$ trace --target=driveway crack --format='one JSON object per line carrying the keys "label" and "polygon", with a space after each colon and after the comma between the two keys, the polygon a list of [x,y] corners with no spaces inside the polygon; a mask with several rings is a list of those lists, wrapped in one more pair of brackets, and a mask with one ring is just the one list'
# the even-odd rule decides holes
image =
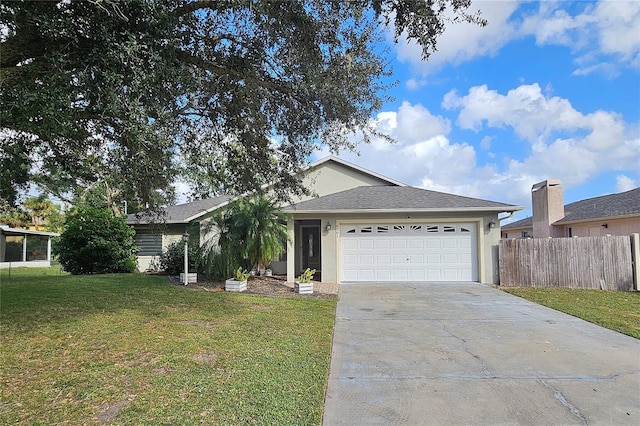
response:
{"label": "driveway crack", "polygon": [[467,347],[466,340],[458,336],[457,336],[447,329],[446,324],[442,323],[442,328],[447,334],[456,339],[460,342],[459,348],[476,359],[480,362],[481,372],[488,378],[493,377],[492,373],[488,369],[483,359],[478,355],[474,353]]}
{"label": "driveway crack", "polygon": [[576,417],[581,420],[584,425],[588,425],[589,424],[587,420],[574,405],[567,401],[563,394],[558,390],[543,380],[539,379],[537,381],[545,387],[553,392],[555,398],[564,406],[569,409],[572,414]]}

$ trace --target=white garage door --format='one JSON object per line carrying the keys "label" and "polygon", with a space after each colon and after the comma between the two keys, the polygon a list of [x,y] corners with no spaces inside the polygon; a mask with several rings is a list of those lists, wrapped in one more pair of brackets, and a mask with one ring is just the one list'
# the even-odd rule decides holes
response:
{"label": "white garage door", "polygon": [[475,223],[416,223],[414,224],[362,224],[348,225],[344,224],[340,226],[341,248],[341,281],[346,282],[379,281],[393,282],[404,281],[478,281],[477,252],[477,229]]}

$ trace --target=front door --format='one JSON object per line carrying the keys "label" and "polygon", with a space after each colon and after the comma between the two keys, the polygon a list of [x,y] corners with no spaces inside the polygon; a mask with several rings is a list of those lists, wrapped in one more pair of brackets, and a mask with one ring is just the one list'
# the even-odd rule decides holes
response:
{"label": "front door", "polygon": [[313,227],[302,227],[302,257],[303,261],[302,268],[304,270],[308,268],[320,270],[320,229],[317,225]]}

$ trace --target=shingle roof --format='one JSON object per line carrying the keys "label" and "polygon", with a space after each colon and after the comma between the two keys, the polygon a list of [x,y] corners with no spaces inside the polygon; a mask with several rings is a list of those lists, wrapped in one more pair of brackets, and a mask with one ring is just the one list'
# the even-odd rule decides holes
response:
{"label": "shingle roof", "polygon": [[136,217],[136,214],[129,214],[127,218],[127,224],[146,224],[154,221],[161,221],[167,223],[187,223],[226,204],[232,198],[229,196],[221,196],[203,200],[197,200],[192,202],[171,206],[164,208],[166,216],[156,218],[146,214]]}
{"label": "shingle roof", "polygon": [[530,216],[523,219],[501,226],[502,229],[509,229],[528,228],[532,228],[533,226],[533,218]]}
{"label": "shingle roof", "polygon": [[[640,187],[632,190],[620,193],[601,196],[587,199],[571,203],[564,206],[565,213],[565,217],[553,223],[556,224],[561,224],[587,220],[632,215],[640,215]],[[527,218],[502,226],[502,229],[512,229],[532,227],[534,222],[531,216]]]}
{"label": "shingle roof", "polygon": [[583,200],[572,203],[565,206],[565,218],[555,222],[555,224],[567,223],[582,220],[631,215],[640,215],[640,187],[632,190],[620,193],[601,196]]}
{"label": "shingle roof", "polygon": [[309,212],[325,212],[336,211],[340,212],[365,211],[445,211],[468,210],[499,211],[514,211],[523,209],[518,206],[433,191],[407,186],[402,187],[394,186],[363,186],[301,202],[285,209],[285,211],[294,213]]}

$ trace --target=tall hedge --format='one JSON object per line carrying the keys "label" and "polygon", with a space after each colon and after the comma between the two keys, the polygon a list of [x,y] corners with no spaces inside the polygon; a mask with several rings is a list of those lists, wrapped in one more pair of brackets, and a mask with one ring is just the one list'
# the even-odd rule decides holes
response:
{"label": "tall hedge", "polygon": [[127,225],[124,217],[117,217],[110,210],[92,207],[80,207],[67,216],[64,230],[60,237],[58,248],[59,261],[65,270],[73,274],[85,274],[131,272],[135,271],[137,266],[135,257],[137,250],[134,239],[135,232]]}

